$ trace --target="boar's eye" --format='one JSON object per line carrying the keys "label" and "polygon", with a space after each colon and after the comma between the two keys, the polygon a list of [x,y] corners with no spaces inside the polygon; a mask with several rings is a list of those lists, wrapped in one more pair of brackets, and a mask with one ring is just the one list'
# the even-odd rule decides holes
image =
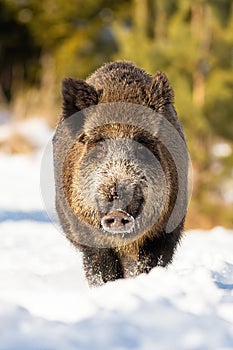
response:
{"label": "boar's eye", "polygon": [[145,163],[149,163],[153,161],[153,155],[151,151],[144,145],[140,143],[137,143],[135,146],[135,155],[136,159],[141,161]]}
{"label": "boar's eye", "polygon": [[88,144],[87,147],[87,153],[85,157],[85,159],[89,161],[89,162],[93,162],[93,161],[102,159],[106,156],[107,152],[107,145],[106,141],[102,140],[101,141],[93,142]]}
{"label": "boar's eye", "polygon": [[107,148],[107,143],[103,140],[100,141],[99,140],[95,147],[96,158],[100,159],[106,156]]}

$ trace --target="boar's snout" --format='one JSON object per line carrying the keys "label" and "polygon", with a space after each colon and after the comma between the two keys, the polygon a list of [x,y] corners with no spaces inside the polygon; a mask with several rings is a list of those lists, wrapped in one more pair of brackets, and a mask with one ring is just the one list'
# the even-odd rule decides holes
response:
{"label": "boar's snout", "polygon": [[97,192],[96,201],[100,213],[100,216],[105,215],[108,213],[120,212],[133,217],[134,219],[140,214],[144,200],[144,198],[141,186],[135,184],[130,181],[126,180],[121,181],[108,182],[108,181],[98,188]]}
{"label": "boar's snout", "polygon": [[116,210],[118,211],[114,211],[110,212],[102,218],[101,223],[102,226],[105,231],[112,233],[121,233],[128,232],[132,231],[132,230],[134,226],[134,219],[132,216],[125,212],[121,210]]}

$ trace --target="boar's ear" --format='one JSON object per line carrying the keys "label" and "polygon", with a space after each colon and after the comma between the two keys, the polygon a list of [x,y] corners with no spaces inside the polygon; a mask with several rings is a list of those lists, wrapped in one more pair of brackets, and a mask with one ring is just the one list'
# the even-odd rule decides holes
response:
{"label": "boar's ear", "polygon": [[153,75],[151,82],[149,90],[149,106],[153,109],[162,114],[163,114],[166,105],[171,104],[173,103],[174,97],[174,93],[172,88],[166,75],[163,73],[159,71],[154,77]]}
{"label": "boar's ear", "polygon": [[62,116],[64,119],[79,111],[92,105],[96,105],[98,102],[98,94],[94,87],[88,84],[82,80],[77,80],[70,78],[65,78],[62,83],[63,106],[63,111]]}

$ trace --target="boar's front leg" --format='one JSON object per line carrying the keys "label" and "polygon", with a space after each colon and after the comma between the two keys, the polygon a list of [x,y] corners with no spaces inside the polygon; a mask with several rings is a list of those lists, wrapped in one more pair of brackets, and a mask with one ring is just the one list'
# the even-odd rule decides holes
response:
{"label": "boar's front leg", "polygon": [[99,286],[109,281],[112,281],[123,277],[123,270],[119,258],[117,254],[113,249],[109,248],[95,248],[84,246],[82,246],[84,268],[86,277],[90,286]]}
{"label": "boar's front leg", "polygon": [[160,266],[164,267],[168,265],[168,264],[172,262],[173,257],[176,247],[180,240],[182,233],[182,228],[178,227],[177,229],[170,233],[162,232],[158,235],[152,238],[148,238],[145,240],[143,245],[140,249],[139,256],[139,269],[141,273],[147,273],[156,266]]}

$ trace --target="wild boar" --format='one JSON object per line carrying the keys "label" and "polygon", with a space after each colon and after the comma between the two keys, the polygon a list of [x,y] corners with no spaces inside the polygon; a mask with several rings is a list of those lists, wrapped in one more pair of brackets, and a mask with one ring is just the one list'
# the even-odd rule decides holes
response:
{"label": "wild boar", "polygon": [[62,88],[63,100],[62,112],[53,141],[56,196],[56,208],[62,228],[67,237],[82,253],[85,273],[90,286],[96,286],[120,278],[133,277],[141,273],[148,272],[155,266],[165,266],[172,261],[174,252],[183,232],[184,222],[187,209],[187,186],[188,156],[183,129],[179,121],[173,105],[174,94],[166,75],[159,71],[153,77],[130,62],[118,62],[105,64],[85,81],[68,78],[64,79]]}

